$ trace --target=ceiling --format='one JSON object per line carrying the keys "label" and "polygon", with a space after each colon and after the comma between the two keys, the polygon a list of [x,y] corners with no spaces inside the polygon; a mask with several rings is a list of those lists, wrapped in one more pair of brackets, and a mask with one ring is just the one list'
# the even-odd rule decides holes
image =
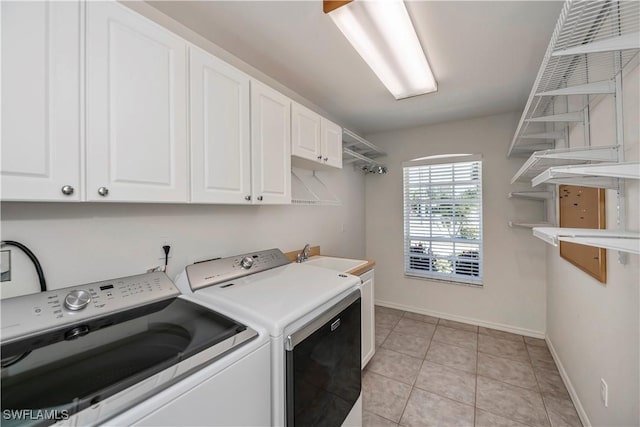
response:
{"label": "ceiling", "polygon": [[514,111],[523,109],[563,3],[555,1],[405,1],[438,83],[438,92],[396,101],[347,41],[329,17],[322,12],[322,2],[318,0],[307,1],[151,1],[151,5],[190,28],[324,109],[336,119],[364,134]]}

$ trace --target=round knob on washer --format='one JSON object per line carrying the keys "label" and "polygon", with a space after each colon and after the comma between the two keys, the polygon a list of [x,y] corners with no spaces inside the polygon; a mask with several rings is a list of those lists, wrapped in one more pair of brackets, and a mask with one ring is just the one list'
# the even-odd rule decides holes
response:
{"label": "round knob on washer", "polygon": [[251,268],[254,262],[253,258],[249,256],[246,257],[245,257],[241,260],[240,264],[243,269],[247,269]]}
{"label": "round knob on washer", "polygon": [[72,311],[76,311],[84,309],[88,305],[91,300],[91,296],[89,292],[85,290],[74,290],[69,293],[65,298],[64,302],[64,306],[68,309]]}

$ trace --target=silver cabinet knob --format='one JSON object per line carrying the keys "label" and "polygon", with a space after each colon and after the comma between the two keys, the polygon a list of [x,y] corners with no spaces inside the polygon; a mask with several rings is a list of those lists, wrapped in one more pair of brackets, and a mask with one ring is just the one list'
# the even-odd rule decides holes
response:
{"label": "silver cabinet knob", "polygon": [[243,198],[247,201],[251,201],[251,195],[248,195]]}
{"label": "silver cabinet knob", "polygon": [[262,201],[263,200],[263,196],[258,196],[257,199],[258,201]]}
{"label": "silver cabinet knob", "polygon": [[109,192],[108,188],[104,187],[100,187],[98,190],[98,194],[101,196],[106,197],[109,193]]}
{"label": "silver cabinet knob", "polygon": [[74,187],[69,185],[65,185],[61,188],[61,192],[65,195],[72,195],[74,192]]}
{"label": "silver cabinet knob", "polygon": [[64,301],[64,306],[68,309],[72,311],[76,311],[84,309],[88,305],[91,300],[91,296],[89,292],[85,290],[74,290],[67,294]]}

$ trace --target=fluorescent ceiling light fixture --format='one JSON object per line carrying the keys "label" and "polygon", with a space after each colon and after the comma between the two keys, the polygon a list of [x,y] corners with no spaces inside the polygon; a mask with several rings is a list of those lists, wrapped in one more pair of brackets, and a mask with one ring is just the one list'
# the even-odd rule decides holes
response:
{"label": "fluorescent ceiling light fixture", "polygon": [[437,85],[404,3],[402,0],[362,0],[351,2],[335,9],[328,14],[356,50],[396,99],[406,98],[436,91]]}

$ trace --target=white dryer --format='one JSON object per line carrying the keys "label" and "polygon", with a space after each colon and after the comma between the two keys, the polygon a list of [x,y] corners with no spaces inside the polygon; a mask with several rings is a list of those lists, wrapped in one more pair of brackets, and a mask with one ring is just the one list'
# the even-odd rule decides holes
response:
{"label": "white dryer", "polygon": [[272,345],[272,426],[323,425],[336,427],[342,425],[362,425],[361,390],[361,316],[360,281],[358,277],[321,268],[290,262],[278,248],[262,251],[188,265],[175,281],[180,290],[206,302],[217,311],[250,324],[258,325],[268,331]]}

